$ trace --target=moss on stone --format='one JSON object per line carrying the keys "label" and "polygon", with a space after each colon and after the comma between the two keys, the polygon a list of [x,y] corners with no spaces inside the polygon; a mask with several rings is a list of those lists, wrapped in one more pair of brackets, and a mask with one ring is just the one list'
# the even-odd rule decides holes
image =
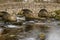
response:
{"label": "moss on stone", "polygon": [[54,11],[58,16],[60,14],[60,10],[56,10]]}
{"label": "moss on stone", "polygon": [[60,20],[60,16],[57,15],[55,18],[55,19]]}
{"label": "moss on stone", "polygon": [[60,10],[56,10],[54,11],[56,14],[55,19],[60,20]]}

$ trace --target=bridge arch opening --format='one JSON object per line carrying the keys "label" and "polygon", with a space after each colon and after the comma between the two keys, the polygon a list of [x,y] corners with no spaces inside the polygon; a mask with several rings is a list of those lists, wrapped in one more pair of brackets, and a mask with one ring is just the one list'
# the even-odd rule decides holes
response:
{"label": "bridge arch opening", "polygon": [[23,9],[21,10],[23,15],[24,17],[25,15],[26,21],[33,20],[32,17],[33,13],[32,15],[33,12],[29,9]]}
{"label": "bridge arch opening", "polygon": [[32,13],[33,12],[29,9],[23,9],[17,13],[20,15],[23,15]]}
{"label": "bridge arch opening", "polygon": [[2,15],[2,19],[5,23],[8,22],[12,22],[16,21],[16,15],[14,14],[9,14],[9,13],[5,11],[1,11],[0,13],[2,14],[1,17]]}
{"label": "bridge arch opening", "polygon": [[4,11],[0,11],[0,16],[4,16],[2,15],[8,14],[8,12]]}
{"label": "bridge arch opening", "polygon": [[31,10],[27,9],[25,9],[22,10],[23,12],[24,17],[25,15],[26,21],[32,20],[31,17],[31,16],[33,12]]}
{"label": "bridge arch opening", "polygon": [[46,9],[41,9],[38,14],[39,17],[46,17],[48,12]]}
{"label": "bridge arch opening", "polygon": [[33,12],[29,9],[22,9],[24,15],[25,14],[29,14]]}
{"label": "bridge arch opening", "polygon": [[23,16],[25,16],[25,17],[27,21],[32,19],[30,19],[31,15],[34,15],[31,13],[33,13],[30,9],[22,9],[20,13],[17,13]]}

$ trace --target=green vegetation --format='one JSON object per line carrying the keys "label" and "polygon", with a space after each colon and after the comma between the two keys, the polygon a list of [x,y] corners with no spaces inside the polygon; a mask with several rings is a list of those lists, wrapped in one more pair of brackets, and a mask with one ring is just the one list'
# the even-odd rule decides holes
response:
{"label": "green vegetation", "polygon": [[57,15],[55,18],[55,19],[60,20],[60,16]]}
{"label": "green vegetation", "polygon": [[60,15],[60,10],[55,10],[54,12],[58,15]]}
{"label": "green vegetation", "polygon": [[60,20],[60,10],[53,11],[56,13],[55,19]]}

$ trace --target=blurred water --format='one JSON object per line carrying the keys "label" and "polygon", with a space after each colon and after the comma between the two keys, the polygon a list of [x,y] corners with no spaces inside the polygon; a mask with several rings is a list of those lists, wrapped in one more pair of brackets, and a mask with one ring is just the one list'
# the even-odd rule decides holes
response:
{"label": "blurred water", "polygon": [[[49,26],[50,26],[49,32],[47,33],[46,38],[45,40],[60,40],[60,26],[57,24],[60,23],[60,21],[53,21],[51,22],[39,23],[35,23],[38,24],[43,24]],[[38,30],[33,30],[32,32],[28,33],[26,33],[27,35],[28,36],[22,39],[18,39],[21,40],[41,40],[38,38],[39,39],[35,39],[37,38],[39,33],[42,33]],[[9,27],[13,27],[13,28],[17,26],[9,25],[8,24]],[[33,21],[32,23],[34,23]],[[1,29],[0,31],[1,33]]]}
{"label": "blurred water", "polygon": [[[44,24],[48,26],[50,26],[49,33],[46,34],[46,39],[44,40],[60,40],[60,26],[57,24],[60,23],[60,21],[54,21],[49,23],[48,22],[42,23],[36,23],[39,24]],[[36,38],[37,38],[38,34],[39,32],[40,34],[39,30],[36,30],[32,32],[31,37],[34,36]],[[36,39],[36,40],[37,40],[38,39]]]}
{"label": "blurred water", "polygon": [[60,26],[57,24],[60,23],[60,21],[56,21],[51,23],[50,22],[51,28],[47,36],[46,40],[60,40]]}
{"label": "blurred water", "polygon": [[[50,22],[40,23],[35,23],[38,24],[42,24],[46,25],[50,27],[49,32],[46,33],[46,39],[44,40],[60,40],[60,26],[57,24],[60,23],[60,21],[54,21],[52,22],[48,23]],[[41,32],[37,29],[34,30],[30,32],[32,33],[26,33],[27,35],[27,37],[22,39],[23,40],[40,40],[40,38],[38,38],[38,36]],[[21,40],[21,39],[20,38],[20,40]]]}

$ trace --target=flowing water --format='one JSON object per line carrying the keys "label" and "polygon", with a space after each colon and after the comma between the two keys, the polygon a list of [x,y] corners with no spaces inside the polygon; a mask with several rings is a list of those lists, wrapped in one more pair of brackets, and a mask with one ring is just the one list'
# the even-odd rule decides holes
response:
{"label": "flowing water", "polygon": [[[60,21],[51,21],[53,22],[48,22],[40,23],[42,22],[38,23],[34,23],[37,24],[42,24],[46,25],[50,27],[49,32],[45,33],[46,35],[46,39],[44,40],[60,40],[60,25],[58,25],[60,22]],[[29,32],[24,32],[26,35],[27,36],[21,39],[19,37],[19,40],[39,40],[41,39],[37,36],[41,33],[38,29],[34,29],[33,31]],[[27,21],[27,23],[28,23],[28,22]]]}
{"label": "flowing water", "polygon": [[51,28],[47,36],[46,40],[60,40],[60,26],[57,24],[60,23],[60,21],[55,21],[50,24],[51,26]]}
{"label": "flowing water", "polygon": [[[46,39],[44,40],[60,40],[60,25],[58,25],[60,22],[60,21],[55,21],[48,23],[49,22],[41,23],[35,23],[38,24],[42,24],[46,25],[50,27],[49,32],[45,33],[46,35]],[[27,33],[27,37],[22,39],[19,40],[39,40],[41,39],[37,36],[41,33],[40,31],[35,29],[36,30],[31,31],[31,33]]]}

